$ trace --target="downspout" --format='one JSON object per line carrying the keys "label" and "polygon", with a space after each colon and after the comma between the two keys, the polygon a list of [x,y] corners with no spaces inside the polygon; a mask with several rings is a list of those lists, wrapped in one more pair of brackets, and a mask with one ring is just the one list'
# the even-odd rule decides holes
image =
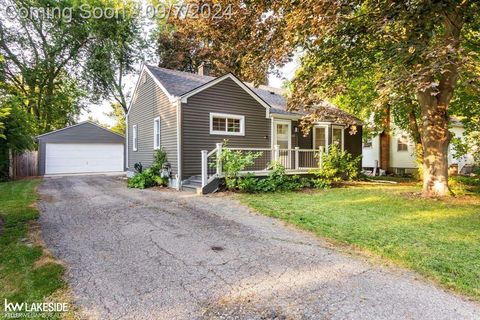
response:
{"label": "downspout", "polygon": [[182,125],[181,112],[181,98],[179,98],[175,101],[176,105],[177,135],[177,172],[178,170],[177,177],[177,190],[181,190],[182,184],[182,149],[181,138],[182,128],[181,123]]}
{"label": "downspout", "polygon": [[125,141],[125,156],[124,169],[129,169],[128,166],[129,161],[128,160],[129,153],[128,152],[129,145],[128,144],[128,134],[129,130],[128,117],[128,111],[125,117],[126,124]]}

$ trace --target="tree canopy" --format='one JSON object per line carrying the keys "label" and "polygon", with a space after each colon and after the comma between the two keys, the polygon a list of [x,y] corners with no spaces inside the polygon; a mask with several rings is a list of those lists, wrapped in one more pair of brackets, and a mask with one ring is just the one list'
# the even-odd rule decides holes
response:
{"label": "tree canopy", "polygon": [[[278,55],[275,60],[280,61],[286,52],[302,47],[301,67],[292,82],[292,93],[288,103],[292,110],[302,107],[313,111],[310,120],[314,121],[316,113],[322,112],[322,108],[312,108],[325,99],[331,99],[362,88],[355,81],[366,79],[367,86],[373,88],[372,103],[368,107],[375,115],[386,115],[390,109],[398,121],[406,124],[423,149],[424,195],[444,195],[448,192],[447,151],[451,136],[448,129],[450,115],[464,115],[467,111],[465,105],[452,106],[460,98],[461,92],[479,92],[479,58],[480,44],[479,34],[480,9],[477,1],[438,1],[418,0],[405,2],[393,1],[336,1],[332,0],[318,1],[309,0],[300,2],[278,1],[272,2],[268,10],[269,14],[265,20],[271,31],[284,41],[275,43],[285,49],[275,51]],[[464,117],[466,122],[476,119]],[[267,58],[271,53],[264,53]]]}

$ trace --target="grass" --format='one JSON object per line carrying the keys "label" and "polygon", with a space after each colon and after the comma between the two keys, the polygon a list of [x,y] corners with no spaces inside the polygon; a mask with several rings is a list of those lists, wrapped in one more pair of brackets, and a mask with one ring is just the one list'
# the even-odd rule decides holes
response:
{"label": "grass", "polygon": [[[0,183],[0,219],[2,220],[0,228],[0,297],[3,301],[0,305],[0,311],[4,309],[3,298],[10,302],[27,303],[50,301],[53,297],[65,299],[66,285],[62,277],[65,268],[55,260],[42,246],[36,221],[39,215],[35,205],[37,198],[36,188],[41,180],[34,179]],[[48,318],[60,318],[59,314],[42,314],[41,316]],[[57,300],[52,302],[70,302]]]}
{"label": "grass", "polygon": [[420,187],[413,185],[393,185],[377,186],[365,185],[319,191],[270,194],[239,194],[240,201],[269,216],[275,217],[324,237],[368,251],[387,260],[412,269],[446,287],[480,300],[480,197],[473,196],[440,200],[419,198]]}

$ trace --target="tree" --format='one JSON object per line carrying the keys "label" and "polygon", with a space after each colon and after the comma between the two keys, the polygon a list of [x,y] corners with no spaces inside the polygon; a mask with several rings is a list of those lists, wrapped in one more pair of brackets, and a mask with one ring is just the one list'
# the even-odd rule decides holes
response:
{"label": "tree", "polygon": [[84,76],[91,90],[91,93],[101,98],[112,98],[120,104],[126,114],[128,108],[127,101],[127,95],[125,85],[125,77],[133,72],[135,64],[142,60],[142,50],[146,45],[141,36],[142,24],[135,1],[115,1],[109,5],[115,4],[115,7],[123,13],[115,19],[103,19],[95,23],[91,31],[95,41],[90,44],[87,51],[87,59],[84,70]]}
{"label": "tree", "polygon": [[[17,14],[5,16],[0,21],[0,53],[4,55],[5,86],[1,89],[5,95],[16,96],[27,113],[32,114],[37,132],[41,133],[64,126],[79,112],[81,92],[78,88],[78,84],[66,71],[74,59],[78,57],[81,49],[89,40],[89,30],[75,14],[71,22],[66,22],[63,17],[43,15],[38,17],[32,14],[23,15],[19,12],[32,12],[32,8],[49,8],[49,1],[39,0],[26,1],[20,0],[12,0],[7,3],[17,9]],[[73,1],[63,1],[57,3],[61,10],[72,7],[77,8]]]}
{"label": "tree", "polygon": [[109,117],[116,120],[116,124],[111,127],[111,130],[122,135],[125,135],[126,131],[126,126],[125,115],[124,111],[122,107],[119,103],[111,103],[112,111],[106,114],[109,116]]}
{"label": "tree", "polygon": [[[436,1],[418,0],[405,2],[393,1],[359,1],[343,2],[331,0],[317,1],[310,0],[293,4],[289,1],[274,1],[269,9],[270,15],[266,20],[272,31],[284,40],[275,44],[291,50],[301,47],[304,53],[301,60],[302,67],[293,81],[293,91],[288,103],[291,109],[302,107],[312,111],[311,121],[323,108],[314,108],[322,99],[334,97],[345,90],[344,84],[351,80],[373,73],[379,76],[374,85],[378,98],[372,111],[385,114],[390,109],[394,117],[410,123],[410,127],[419,140],[423,154],[423,195],[428,196],[445,196],[448,192],[448,175],[447,152],[451,137],[448,129],[450,104],[458,83],[471,88],[478,87],[478,78],[480,38],[474,36],[479,32],[480,9],[478,3],[473,1]],[[285,49],[276,52],[282,54],[289,50]]]}
{"label": "tree", "polygon": [[[137,24],[137,12],[132,1],[127,2],[104,0],[66,0],[55,3],[55,7],[65,14],[19,14],[23,12],[34,12],[39,9],[52,9],[52,3],[48,0],[6,0],[17,10],[17,14],[1,17],[0,22],[0,52],[5,58],[4,68],[6,85],[3,89],[5,93],[21,97],[22,104],[28,113],[32,114],[36,125],[37,134],[63,127],[73,122],[80,112],[86,99],[95,100],[112,97],[126,107],[126,97],[124,91],[124,76],[133,70],[133,65],[138,57],[138,37],[141,26]],[[118,12],[113,17],[103,16],[100,19],[85,13],[92,7],[103,9],[114,7]],[[88,97],[82,88],[88,88],[89,92]],[[82,74],[87,76],[78,77]]]}
{"label": "tree", "polygon": [[[225,0],[200,2],[196,0],[182,1],[183,8],[187,11],[185,15],[172,13],[167,20],[157,20],[157,53],[159,57],[159,66],[179,70],[193,72],[203,63],[207,65],[211,74],[215,76],[220,76],[230,72],[244,81],[250,81],[259,84],[266,84],[268,72],[276,65],[275,54],[276,50],[284,47],[273,47],[275,35],[270,32],[266,20],[262,18],[269,7],[261,1],[237,1]],[[286,61],[293,54],[291,52],[281,57],[282,61]],[[215,12],[219,15],[217,19],[212,16]]]}

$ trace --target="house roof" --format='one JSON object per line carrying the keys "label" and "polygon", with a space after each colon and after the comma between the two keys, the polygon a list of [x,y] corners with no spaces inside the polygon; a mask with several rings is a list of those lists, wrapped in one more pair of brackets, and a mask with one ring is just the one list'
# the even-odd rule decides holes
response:
{"label": "house roof", "polygon": [[[185,72],[157,67],[149,65],[144,65],[148,70],[163,86],[171,95],[179,97],[206,84],[211,81],[217,79],[216,77],[199,75],[194,73]],[[284,95],[284,90],[263,85],[256,87],[249,83],[245,83],[253,92],[270,106],[270,113],[276,114],[301,116],[307,113],[303,112],[293,112],[287,111],[287,101]],[[355,120],[355,123],[360,123],[360,120],[330,104],[328,104],[328,112],[332,112],[333,118],[338,118],[340,114],[345,118],[350,118]]]}

